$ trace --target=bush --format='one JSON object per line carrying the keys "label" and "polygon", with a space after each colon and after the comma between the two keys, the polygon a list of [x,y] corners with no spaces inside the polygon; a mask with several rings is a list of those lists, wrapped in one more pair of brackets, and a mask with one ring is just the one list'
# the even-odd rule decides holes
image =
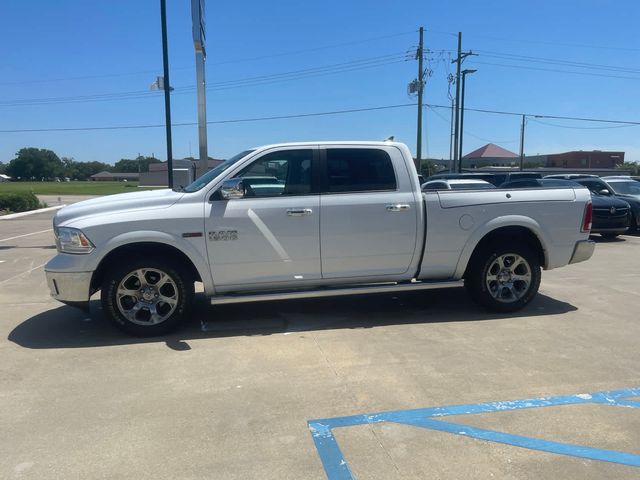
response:
{"label": "bush", "polygon": [[21,192],[19,193],[0,193],[0,211],[5,210],[11,212],[20,212],[32,210],[39,208],[40,204],[36,196],[31,192]]}

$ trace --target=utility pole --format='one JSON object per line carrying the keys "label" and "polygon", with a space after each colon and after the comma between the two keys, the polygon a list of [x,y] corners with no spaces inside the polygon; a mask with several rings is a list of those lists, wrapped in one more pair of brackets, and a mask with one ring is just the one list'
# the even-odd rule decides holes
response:
{"label": "utility pole", "polygon": [[173,188],[173,170],[172,147],[171,122],[170,101],[170,88],[168,58],[167,31],[166,20],[166,0],[160,0],[162,33],[163,54],[164,82],[165,116],[166,128],[167,157],[168,183],[169,188]]}
{"label": "utility pole", "polygon": [[525,131],[526,115],[523,114],[522,117],[521,131],[520,142],[520,171],[524,170],[523,169],[524,159],[524,143]]}
{"label": "utility pole", "polygon": [[420,173],[422,154],[422,125],[424,80],[423,63],[423,27],[421,26],[419,30],[419,45],[416,54],[418,61],[418,100],[417,123],[416,160],[416,168],[419,175]]}
{"label": "utility pole", "polygon": [[451,102],[451,115],[450,138],[449,161],[449,172],[453,172],[454,169],[453,152],[454,126],[454,100],[452,97]]}
{"label": "utility pole", "polygon": [[461,60],[462,38],[462,33],[458,31],[458,36],[457,55],[456,60],[452,61],[456,63],[456,82],[455,113],[454,138],[454,162],[457,162],[458,158],[458,143],[459,111],[460,89],[460,77],[462,58]]}
{"label": "utility pole", "polygon": [[[459,126],[460,118],[460,88],[461,64],[467,56],[474,55],[471,51],[462,53],[462,33],[458,31],[458,37],[457,58],[451,62],[456,64],[456,96],[454,136],[454,161],[458,161],[461,155],[458,148],[460,130]],[[459,172],[461,168],[461,163],[460,161]]]}
{"label": "utility pole", "polygon": [[198,125],[199,153],[199,175],[195,175],[194,177],[205,174],[208,170],[207,124],[206,119],[205,63],[206,57],[205,41],[206,37],[205,26],[205,0],[191,0],[192,22],[192,33],[195,51],[196,67],[197,103]]}
{"label": "utility pole", "polygon": [[472,69],[466,69],[461,72],[462,74],[462,85],[460,117],[459,147],[459,153],[458,172],[460,173],[462,169],[462,160],[463,144],[464,132],[463,128],[464,122],[464,111],[465,95],[465,91],[466,75],[474,73],[478,70]]}

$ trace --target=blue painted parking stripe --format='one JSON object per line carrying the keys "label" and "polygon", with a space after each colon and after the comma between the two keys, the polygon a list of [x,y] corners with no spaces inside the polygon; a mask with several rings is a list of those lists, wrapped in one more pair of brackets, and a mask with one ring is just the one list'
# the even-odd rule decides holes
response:
{"label": "blue painted parking stripe", "polygon": [[309,421],[308,424],[316,447],[329,480],[351,480],[353,476],[331,429],[385,422],[391,422],[468,436],[473,438],[558,454],[640,467],[640,455],[540,439],[473,427],[434,419],[455,415],[472,414],[579,404],[597,404],[621,407],[640,408],[640,401],[627,399],[640,396],[640,387],[583,394],[559,396],[510,401],[447,406],[365,414]]}
{"label": "blue painted parking stripe", "polygon": [[437,420],[424,418],[414,420],[410,422],[396,422],[398,423],[450,433],[482,440],[551,453],[622,464],[636,467],[640,467],[640,455],[616,451],[599,449],[580,445],[557,442],[507,433]]}
{"label": "blue painted parking stripe", "polygon": [[333,480],[352,480],[353,476],[332,432],[329,426],[317,422],[312,424],[311,421],[309,425],[315,445],[320,457],[328,479]]}

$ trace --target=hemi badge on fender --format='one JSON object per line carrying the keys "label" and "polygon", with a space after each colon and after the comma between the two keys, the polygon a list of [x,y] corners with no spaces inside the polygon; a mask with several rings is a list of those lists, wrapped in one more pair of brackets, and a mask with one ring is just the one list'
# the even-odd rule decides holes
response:
{"label": "hemi badge on fender", "polygon": [[204,233],[200,232],[184,232],[186,233],[182,233],[182,237],[185,238],[202,237]]}

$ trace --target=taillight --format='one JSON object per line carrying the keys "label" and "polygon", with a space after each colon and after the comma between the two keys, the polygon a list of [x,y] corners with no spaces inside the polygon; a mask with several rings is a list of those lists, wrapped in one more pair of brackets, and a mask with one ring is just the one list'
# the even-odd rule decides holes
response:
{"label": "taillight", "polygon": [[591,199],[589,200],[585,207],[582,225],[581,232],[585,233],[589,233],[592,227],[593,208]]}

